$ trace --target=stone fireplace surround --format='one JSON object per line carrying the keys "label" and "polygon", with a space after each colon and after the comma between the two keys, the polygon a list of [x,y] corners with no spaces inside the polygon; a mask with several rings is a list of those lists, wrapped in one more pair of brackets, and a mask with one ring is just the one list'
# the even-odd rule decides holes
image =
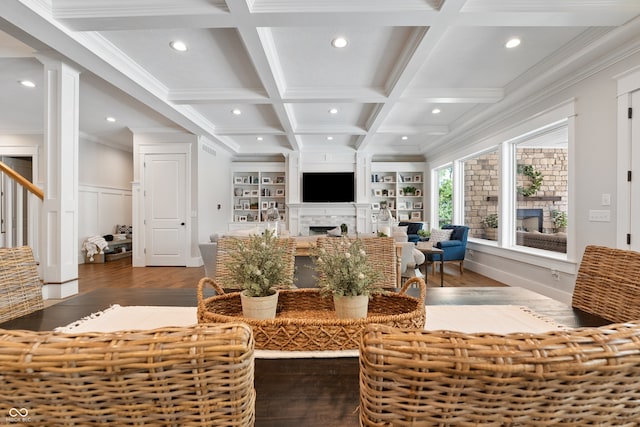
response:
{"label": "stone fireplace surround", "polygon": [[322,228],[329,227],[337,227],[344,223],[347,225],[349,233],[367,233],[371,231],[370,222],[370,203],[296,203],[294,204],[288,204],[288,224],[290,235],[295,236],[307,236],[314,233],[310,229],[310,227],[318,227]]}

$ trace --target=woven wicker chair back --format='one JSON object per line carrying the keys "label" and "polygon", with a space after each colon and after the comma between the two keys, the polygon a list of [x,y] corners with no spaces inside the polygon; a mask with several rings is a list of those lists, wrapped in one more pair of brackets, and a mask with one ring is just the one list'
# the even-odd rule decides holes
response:
{"label": "woven wicker chair back", "polygon": [[0,330],[0,393],[5,411],[2,417],[10,415],[9,408],[26,408],[29,420],[25,425],[44,426],[186,426],[253,426],[255,418],[254,363],[254,343],[251,329],[241,322],[217,325],[205,324],[193,326],[107,333],[65,334],[61,333]]}
{"label": "woven wicker chair back", "polygon": [[622,322],[640,319],[640,253],[632,251],[592,245],[586,247],[577,276],[572,301],[572,306],[614,322]]}
{"label": "woven wicker chair back", "polygon": [[640,370],[640,324],[635,322],[596,328],[586,328],[537,334],[518,334],[500,335],[390,328],[382,325],[368,325],[363,334],[360,349],[360,426],[539,426],[636,425],[640,417],[640,388],[636,385]]}
{"label": "woven wicker chair back", "polygon": [[[232,259],[236,240],[249,237],[234,237],[229,236],[218,239],[217,249],[216,268],[216,275],[215,280],[223,289],[240,289],[239,285],[234,280],[229,266]],[[286,273],[293,283],[295,259],[295,240],[292,238],[278,238],[278,244],[286,247],[285,263]]]}
{"label": "woven wicker chair back", "polygon": [[[380,281],[377,285],[384,288],[395,288],[398,286],[397,273],[399,266],[399,260],[396,254],[395,241],[392,237],[361,237],[360,239],[363,243],[364,248],[367,254],[367,260],[374,268],[382,273],[382,277]],[[317,241],[318,248],[332,249],[331,241],[336,237],[319,237]],[[356,238],[347,238],[352,241]]]}
{"label": "woven wicker chair back", "polygon": [[27,246],[11,248],[0,248],[0,323],[25,315],[44,308],[42,294],[42,284],[38,274],[35,260],[31,248]]}

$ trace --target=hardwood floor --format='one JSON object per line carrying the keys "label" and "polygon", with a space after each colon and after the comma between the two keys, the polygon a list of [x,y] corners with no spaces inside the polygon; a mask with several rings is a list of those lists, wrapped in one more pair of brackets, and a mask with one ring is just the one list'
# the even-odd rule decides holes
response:
{"label": "hardwood floor", "polygon": [[[204,276],[204,267],[132,267],[130,258],[99,264],[79,264],[79,294],[102,288],[191,288],[196,289],[199,279]],[[504,284],[468,270],[461,275],[456,265],[445,265],[444,285],[451,287],[480,286],[506,286]],[[440,285],[439,271],[435,275],[430,272],[427,281],[428,287],[435,287]]]}

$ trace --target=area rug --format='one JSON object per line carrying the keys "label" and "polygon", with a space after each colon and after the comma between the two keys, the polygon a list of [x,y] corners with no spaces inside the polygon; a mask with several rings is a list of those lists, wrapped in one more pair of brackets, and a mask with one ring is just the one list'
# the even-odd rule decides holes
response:
{"label": "area rug", "polygon": [[[469,333],[484,332],[504,334],[514,332],[539,333],[566,328],[552,320],[536,313],[524,306],[504,305],[444,305],[440,306],[426,306],[426,330],[453,330]],[[95,332],[112,332],[122,330],[143,330],[171,326],[188,326],[197,324],[197,307],[145,306],[126,306],[114,305],[105,310],[91,315],[60,328],[56,328],[56,332],[72,333]],[[326,351],[289,351],[255,350],[255,358],[271,358],[358,357],[358,350]]]}

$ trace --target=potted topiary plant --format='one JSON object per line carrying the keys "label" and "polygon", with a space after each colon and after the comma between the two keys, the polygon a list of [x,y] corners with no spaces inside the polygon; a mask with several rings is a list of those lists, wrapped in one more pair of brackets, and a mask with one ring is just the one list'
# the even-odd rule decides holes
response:
{"label": "potted topiary plant", "polygon": [[497,231],[499,223],[497,214],[490,214],[482,219],[482,224],[484,228],[485,238],[488,240],[497,240]]}
{"label": "potted topiary plant", "polygon": [[234,281],[241,287],[241,298],[244,317],[259,319],[274,318],[276,312],[278,293],[276,288],[289,288],[292,284],[292,279],[287,272],[287,262],[288,256],[286,240],[278,239],[272,230],[265,230],[262,235],[254,235],[246,239],[235,239],[235,246],[230,252],[232,260],[228,266]]}
{"label": "potted topiary plant", "polygon": [[327,248],[314,248],[311,253],[317,275],[318,285],[323,295],[333,297],[337,318],[363,318],[367,317],[368,300],[370,294],[383,291],[376,284],[382,275],[367,262],[367,255],[362,242],[360,239],[351,240],[345,237],[337,239],[327,239]]}
{"label": "potted topiary plant", "polygon": [[429,239],[431,234],[429,230],[423,229],[419,229],[417,232],[418,235],[421,241],[425,241]]}
{"label": "potted topiary plant", "polygon": [[554,226],[554,232],[558,233],[559,232],[566,232],[567,222],[567,213],[562,211],[556,210],[552,210],[551,215]]}

